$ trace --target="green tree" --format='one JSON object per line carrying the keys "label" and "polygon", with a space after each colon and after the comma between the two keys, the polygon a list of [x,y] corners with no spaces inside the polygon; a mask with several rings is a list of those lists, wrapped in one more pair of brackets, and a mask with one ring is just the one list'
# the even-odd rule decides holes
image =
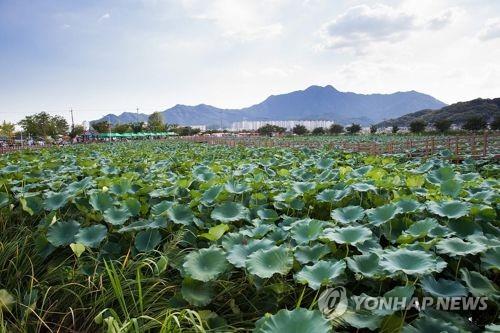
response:
{"label": "green tree", "polygon": [[370,128],[370,132],[371,134],[375,134],[376,133],[378,129],[376,125],[371,125]]}
{"label": "green tree", "polygon": [[496,116],[498,117],[495,117],[493,121],[491,122],[490,126],[491,130],[500,130],[500,116]]}
{"label": "green tree", "polygon": [[106,133],[110,131],[110,123],[107,121],[102,121],[100,122],[92,123],[91,125],[93,129],[99,133]]}
{"label": "green tree", "polygon": [[426,125],[427,125],[425,121],[421,120],[415,120],[410,123],[410,132],[415,133],[421,133],[425,131]]}
{"label": "green tree", "polygon": [[286,131],[286,129],[285,128],[274,125],[266,124],[258,129],[257,132],[261,135],[271,136],[274,133],[282,133]]}
{"label": "green tree", "polygon": [[452,123],[452,121],[448,119],[440,119],[434,123],[434,128],[435,126],[436,130],[442,133],[448,132],[451,127]]}
{"label": "green tree", "polygon": [[144,122],[135,122],[130,124],[130,127],[134,133],[138,133],[142,131],[144,128]]}
{"label": "green tree", "polygon": [[391,131],[394,135],[395,134],[399,131],[399,127],[397,125],[393,125],[391,129]]}
{"label": "green tree", "polygon": [[338,124],[332,124],[329,129],[329,133],[332,134],[337,135],[343,133],[344,129],[344,127],[342,125]]}
{"label": "green tree", "polygon": [[131,127],[130,124],[117,124],[119,125],[115,125],[114,129],[113,127],[113,132],[120,133],[120,134],[125,133],[131,131]]}
{"label": "green tree", "polygon": [[67,133],[69,127],[67,121],[63,117],[59,116],[52,116],[45,112],[41,112],[30,116],[26,116],[24,119],[19,122],[19,124],[23,129],[23,131],[35,137],[40,137],[44,138],[49,137],[54,137],[58,135],[63,135]]}
{"label": "green tree", "polygon": [[78,136],[83,134],[85,131],[84,127],[81,125],[75,125],[71,132],[69,134],[71,138],[74,138]]}
{"label": "green tree", "polygon": [[2,124],[0,126],[0,136],[4,136],[5,137],[10,138],[14,136],[15,129],[15,125],[13,123],[7,122],[4,120]]}
{"label": "green tree", "polygon": [[462,129],[470,131],[477,131],[486,129],[487,125],[487,121],[482,117],[478,116],[474,116],[469,118],[468,118],[462,126]]}
{"label": "green tree", "polygon": [[162,132],[164,129],[164,123],[162,115],[158,112],[154,112],[149,116],[148,121],[148,128],[150,131],[157,132]]}
{"label": "green tree", "polygon": [[312,132],[313,135],[324,135],[325,133],[325,129],[322,127],[317,127],[313,129]]}
{"label": "green tree", "polygon": [[355,134],[361,131],[361,126],[358,124],[352,123],[354,124],[350,124],[352,125],[348,127],[345,129],[351,134]]}
{"label": "green tree", "polygon": [[184,126],[182,127],[178,127],[174,129],[174,132],[178,134],[180,136],[189,136],[198,134],[200,131],[200,129],[196,128],[196,129],[189,126]]}
{"label": "green tree", "polygon": [[308,133],[308,132],[307,128],[303,125],[297,124],[297,125],[293,127],[292,132],[297,135],[303,135]]}

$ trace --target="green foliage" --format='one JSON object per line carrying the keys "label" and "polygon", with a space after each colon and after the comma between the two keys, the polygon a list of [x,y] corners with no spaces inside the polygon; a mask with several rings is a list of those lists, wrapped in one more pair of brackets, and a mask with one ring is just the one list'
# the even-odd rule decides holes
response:
{"label": "green foliage", "polygon": [[314,135],[324,135],[326,132],[325,128],[321,127],[317,127],[313,129],[311,133]]}
{"label": "green foliage", "polygon": [[148,124],[147,126],[149,131],[154,132],[160,132],[164,131],[164,122],[162,114],[159,112],[153,112],[148,118]]}
{"label": "green foliage", "polygon": [[439,132],[443,133],[448,132],[452,124],[452,121],[448,119],[441,119],[434,122],[434,126]]}
{"label": "green foliage", "polygon": [[420,133],[424,132],[427,125],[427,124],[425,121],[421,120],[413,120],[409,125],[410,132],[415,133]]}
{"label": "green foliage", "polygon": [[465,120],[465,121],[462,126],[462,129],[470,131],[477,131],[486,129],[487,125],[487,121],[483,117],[479,116],[474,116]]}
{"label": "green foliage", "polygon": [[308,131],[304,125],[303,125],[297,124],[299,125],[294,126],[292,130],[293,133],[297,135],[303,135],[308,133]]}
{"label": "green foliage", "polygon": [[45,112],[41,112],[30,116],[27,116],[18,123],[23,129],[24,132],[34,137],[46,138],[47,137],[55,137],[58,135],[63,135],[67,133],[69,128],[67,121],[63,117],[56,115],[52,116]]}
{"label": "green foliage", "polygon": [[84,125],[75,125],[73,129],[71,130],[69,134],[71,138],[76,138],[74,137],[80,136],[84,134],[85,130],[83,126]]}
{"label": "green foliage", "polygon": [[343,133],[344,129],[344,127],[342,125],[338,124],[332,124],[328,130],[330,134],[337,135]]}
{"label": "green foliage", "polygon": [[[377,331],[470,331],[471,326],[482,328],[497,321],[499,252],[497,216],[500,186],[496,164],[486,159],[455,164],[440,158],[410,159],[404,156],[374,156],[336,151],[329,147],[295,149],[212,146],[172,140],[167,143],[150,141],[78,146],[61,149],[20,152],[0,156],[0,278],[1,330],[17,332],[62,331],[103,332],[221,332],[244,331],[268,332]],[[329,286],[344,286],[350,295],[461,297],[488,295],[488,311],[458,311],[446,319],[436,312],[399,309],[356,312],[350,308],[340,319],[329,321],[317,309],[318,296]]]}
{"label": "green foliage", "polygon": [[257,132],[261,135],[266,136],[270,136],[275,133],[283,133],[287,130],[285,128],[274,125],[266,124],[258,129]]}
{"label": "green foliage", "polygon": [[110,131],[111,127],[110,123],[106,121],[103,121],[99,122],[95,122],[91,124],[92,128],[99,133],[106,133]]}
{"label": "green foliage", "polygon": [[348,132],[351,134],[355,134],[361,131],[362,127],[358,124],[353,123],[351,126],[347,127],[346,130]]}
{"label": "green foliage", "polygon": [[375,134],[377,132],[378,128],[376,125],[371,125],[370,128],[370,132],[371,134]]}
{"label": "green foliage", "polygon": [[8,122],[7,122],[4,120],[0,126],[0,136],[10,138],[14,135],[15,129],[15,124]]}

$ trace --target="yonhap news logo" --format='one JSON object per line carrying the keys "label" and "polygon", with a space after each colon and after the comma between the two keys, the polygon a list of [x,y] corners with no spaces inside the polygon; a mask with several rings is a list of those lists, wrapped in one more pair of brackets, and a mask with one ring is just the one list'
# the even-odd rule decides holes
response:
{"label": "yonhap news logo", "polygon": [[374,297],[366,295],[347,297],[346,289],[343,287],[327,288],[320,296],[318,300],[318,308],[327,318],[332,319],[343,315],[347,311],[348,307],[355,311],[393,310],[392,311],[415,309],[421,311],[430,308],[443,311],[453,311],[468,310],[473,311],[477,310],[481,311],[487,309],[488,297],[432,297],[428,296],[420,297]]}

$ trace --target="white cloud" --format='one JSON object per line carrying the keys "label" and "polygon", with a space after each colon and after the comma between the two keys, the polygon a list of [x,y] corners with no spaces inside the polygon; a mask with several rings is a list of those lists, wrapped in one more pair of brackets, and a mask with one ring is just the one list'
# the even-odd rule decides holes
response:
{"label": "white cloud", "polygon": [[243,41],[248,41],[271,38],[280,35],[283,30],[283,25],[272,18],[274,11],[281,5],[281,0],[266,1],[248,0],[239,1],[227,0],[216,0],[211,2],[198,0],[183,0],[182,3],[191,18],[212,21],[221,31],[223,36],[227,38]]}
{"label": "white cloud", "polygon": [[365,5],[361,5],[349,8],[346,12],[338,16],[332,21],[326,24],[323,28],[322,34],[325,39],[324,47],[331,48],[357,48],[375,42],[392,42],[397,41],[404,37],[407,33],[416,28],[414,16],[396,9],[392,7],[380,4],[371,6]]}
{"label": "white cloud", "polygon": [[493,19],[489,19],[485,24],[482,29],[479,33],[478,37],[482,40],[489,40],[493,39],[500,38],[500,18],[495,18]]}
{"label": "white cloud", "polygon": [[112,16],[108,13],[106,13],[102,15],[98,20],[99,21],[105,20],[110,18]]}
{"label": "white cloud", "polygon": [[432,18],[427,22],[426,27],[429,29],[434,30],[438,30],[443,28],[452,23],[460,16],[465,12],[464,10],[460,8],[454,7],[455,8],[450,8],[444,11],[438,15]]}

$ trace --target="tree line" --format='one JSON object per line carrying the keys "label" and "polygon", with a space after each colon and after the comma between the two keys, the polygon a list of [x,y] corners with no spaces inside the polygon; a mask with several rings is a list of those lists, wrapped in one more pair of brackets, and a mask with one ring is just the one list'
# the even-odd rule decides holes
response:
{"label": "tree line", "polygon": [[[442,119],[429,124],[422,119],[411,121],[408,128],[411,133],[424,133],[430,124],[437,132],[446,133],[450,131],[452,125],[452,121],[448,119]],[[354,134],[359,133],[362,129],[361,125],[353,123],[349,126],[345,127],[339,124],[333,124],[328,128],[318,127],[313,129],[310,134],[315,135],[323,135],[327,134],[334,135],[338,135],[343,133]],[[488,129],[488,123],[483,117],[470,117],[462,124],[461,129],[468,131],[479,131]],[[281,127],[274,125],[266,124],[258,129],[257,132],[261,135],[269,136],[277,133],[281,134],[286,132],[286,128]],[[298,135],[304,135],[309,134],[309,131],[305,126],[299,124],[292,128],[292,133]],[[489,125],[490,130],[500,130],[500,117],[496,117]],[[375,125],[371,125],[369,129],[370,133],[375,134],[380,129]],[[391,128],[391,131],[394,135],[402,129],[398,126],[394,124]]]}

